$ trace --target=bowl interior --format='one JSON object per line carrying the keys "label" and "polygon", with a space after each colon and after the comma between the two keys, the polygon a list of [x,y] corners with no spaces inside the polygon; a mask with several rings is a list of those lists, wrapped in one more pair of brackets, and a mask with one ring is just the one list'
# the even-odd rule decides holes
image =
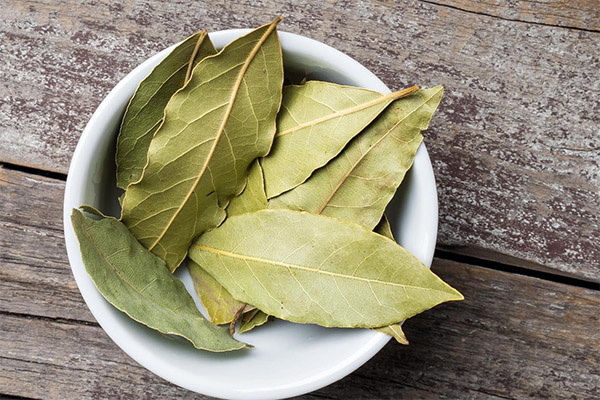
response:
{"label": "bowl interior", "polygon": [[[111,215],[119,215],[118,190],[115,183],[114,150],[119,123],[128,101],[139,83],[172,48],[168,48],[144,62],[121,81],[106,98],[94,114],[83,133],[72,160],[66,187],[64,209],[66,246],[73,273],[84,299],[97,320],[110,337],[128,354],[143,366],[169,381],[193,391],[218,397],[235,398],[279,398],[302,394],[327,385],[349,374],[373,356],[389,339],[386,335],[363,329],[328,329],[310,325],[300,325],[278,320],[236,338],[254,345],[254,349],[217,354],[196,350],[191,344],[162,335],[133,321],[104,300],[85,271],[80,255],[77,241],[70,223],[71,210],[82,204],[90,204]],[[387,211],[397,241],[428,265],[432,261],[437,229],[437,199],[432,167],[424,145],[418,152],[413,166]],[[280,32],[286,73],[299,76],[308,74],[310,78],[363,87],[384,92],[390,91],[377,77],[351,58],[324,44],[290,33]],[[249,30],[229,30],[209,34],[218,49]],[[177,274],[201,308],[186,268],[179,268]]]}

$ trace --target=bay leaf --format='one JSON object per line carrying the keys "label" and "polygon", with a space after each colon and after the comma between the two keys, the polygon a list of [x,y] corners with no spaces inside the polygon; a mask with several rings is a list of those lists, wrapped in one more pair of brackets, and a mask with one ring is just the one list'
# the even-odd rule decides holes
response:
{"label": "bay leaf", "polygon": [[[199,265],[192,260],[189,260],[189,271],[194,283],[195,290],[211,321],[216,324],[223,324],[232,322],[237,312],[244,303],[239,302],[232,297],[216,280]],[[246,187],[240,195],[233,198],[226,209],[228,216],[232,216],[267,208],[267,202],[262,175],[262,171],[258,159],[253,162],[248,174]]]}
{"label": "bay leaf", "polygon": [[354,136],[360,132],[382,111],[394,100],[407,95],[417,90],[416,86],[402,91],[385,94],[366,89],[318,81],[310,81],[302,85],[292,85],[284,87],[281,110],[277,117],[277,131],[271,152],[261,162],[264,171],[266,192],[269,199],[293,188],[305,181],[316,169],[321,167],[338,154]]}
{"label": "bay leaf", "polygon": [[379,222],[373,230],[375,232],[393,241],[395,241],[389,221],[385,214],[383,214]]}
{"label": "bay leaf", "polygon": [[237,300],[252,305],[270,315],[293,322],[317,324],[328,327],[379,327],[394,324],[443,302],[463,299],[462,295],[442,281],[414,256],[392,241],[358,225],[320,215],[283,209],[258,211],[228,218],[220,227],[205,233],[196,240],[190,249],[190,258],[202,265]]}
{"label": "bay leaf", "polygon": [[192,260],[188,259],[187,262],[188,269],[193,281],[195,291],[198,296],[208,315],[210,321],[214,324],[218,325],[231,323],[237,311],[245,304],[235,300],[227,290],[198,264]]}
{"label": "bay leaf", "polygon": [[185,257],[192,240],[203,232],[220,224],[225,217],[224,208],[231,198],[243,190],[249,164],[256,158],[268,154],[275,132],[275,118],[280,105],[283,80],[282,52],[276,29],[278,19],[235,40],[214,56],[205,58],[194,69],[188,83],[174,95],[166,106],[164,120],[150,144],[147,164],[140,181],[127,187],[123,201],[122,220],[141,243],[165,261],[170,270],[174,271]]}
{"label": "bay leaf", "polygon": [[128,105],[122,120],[120,131],[117,142],[117,147],[115,159],[117,167],[117,186],[124,189],[131,183],[139,180],[147,160],[148,147],[153,136],[163,119],[164,109],[172,95],[184,85],[190,77],[193,67],[204,58],[217,53],[206,32],[203,30],[191,36],[175,47],[171,53],[164,58],[138,86]]}
{"label": "bay leaf", "polygon": [[255,309],[248,314],[248,318],[243,320],[237,333],[244,333],[264,324],[269,320],[269,315],[257,309]]}
{"label": "bay leaf", "polygon": [[404,333],[400,324],[395,324],[388,326],[374,329],[374,330],[388,335],[393,337],[397,342],[403,345],[408,345],[409,343]]}
{"label": "bay leaf", "polygon": [[315,171],[311,177],[299,186],[270,200],[269,208],[284,208],[311,212],[354,222],[373,230],[413,162],[416,153],[422,141],[421,131],[426,129],[442,97],[443,88],[438,86],[433,88],[420,90],[406,97],[395,101],[384,111],[362,132],[350,142],[342,152],[325,166]]}
{"label": "bay leaf", "polygon": [[[374,330],[388,335],[393,337],[397,342],[404,345],[408,345],[409,343],[402,329],[401,323],[395,324],[379,328],[374,328]],[[395,242],[389,221],[384,214],[373,231]]]}
{"label": "bay leaf", "polygon": [[267,208],[268,204],[264,186],[263,171],[258,159],[252,163],[248,173],[246,186],[241,194],[231,199],[231,200],[226,209],[228,216],[233,216],[245,213],[261,210]]}
{"label": "bay leaf", "polygon": [[240,349],[247,345],[231,338],[226,329],[217,327],[204,319],[181,281],[171,274],[162,260],[151,253],[138,242],[122,223],[111,217],[104,218],[97,220],[85,217],[81,211],[74,209],[71,216],[72,224],[79,242],[84,266],[99,291],[107,301],[134,320],[162,333],[180,336],[190,341],[196,348],[218,352]]}

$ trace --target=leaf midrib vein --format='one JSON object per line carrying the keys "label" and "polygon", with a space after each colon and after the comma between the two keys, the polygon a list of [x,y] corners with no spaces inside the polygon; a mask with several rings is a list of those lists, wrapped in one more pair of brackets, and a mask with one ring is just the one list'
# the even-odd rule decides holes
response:
{"label": "leaf midrib vein", "polygon": [[325,271],[308,267],[280,262],[273,260],[233,253],[228,251],[206,246],[196,245],[192,247],[201,251],[205,251],[217,254],[221,256],[239,259],[246,262],[250,261],[280,266],[292,269],[296,269],[308,272],[315,273],[352,280],[356,280],[371,283],[376,283],[384,285],[395,286],[405,288],[417,289],[441,292],[440,290],[436,289],[418,286],[408,285],[360,277],[341,274],[329,271]]}
{"label": "leaf midrib vein", "polygon": [[240,86],[246,71],[258,50],[270,35],[279,21],[275,20],[269,27],[263,35],[257,42],[240,70],[238,77],[232,89],[229,104],[212,146],[203,166],[186,196],[161,233],[152,244],[149,248],[150,251],[160,242],[188,201],[206,171],[222,135],[224,131],[233,107]]}
{"label": "leaf midrib vein", "polygon": [[206,30],[202,30],[193,50],[187,65],[187,69],[185,78],[184,82],[187,83],[189,80],[191,76],[195,59],[207,35],[207,31]]}
{"label": "leaf midrib vein", "polygon": [[317,211],[317,214],[320,214],[329,204],[329,203],[343,184],[352,173],[358,166],[365,157],[385,139],[389,136],[392,131],[414,113],[420,109],[432,99],[439,91],[437,91],[429,97],[414,109],[403,117],[384,133],[380,139],[379,139],[370,147],[364,152],[361,155],[341,178],[336,186],[325,200],[321,206]]}
{"label": "leaf midrib vein", "polygon": [[[190,332],[194,333],[194,328],[187,318],[183,317],[177,310],[182,307],[188,306],[183,302],[174,309],[169,308],[156,302],[150,297],[146,296],[141,292],[120,274],[117,269],[106,257],[103,251],[100,250],[96,241],[89,231],[88,227],[82,224],[79,224],[101,258],[113,271],[119,278],[141,296],[148,301],[156,305],[161,309],[166,310],[174,315],[182,321],[188,328],[186,332],[182,328],[180,332],[176,332],[170,325],[166,330],[163,326],[159,327],[154,324],[150,325],[141,319],[136,317],[128,310],[115,304],[111,301],[109,301],[114,307],[128,315],[132,319],[142,324],[157,330],[165,334],[171,334],[184,337],[192,342],[194,346],[200,349],[209,349],[205,346],[201,346]],[[206,319],[196,316],[192,316],[197,324],[208,328]],[[95,280],[92,280],[97,289],[100,290]],[[242,343],[242,348],[246,345]]]}
{"label": "leaf midrib vein", "polygon": [[313,126],[329,120],[351,114],[385,102],[394,100],[405,96],[419,89],[415,85],[413,87],[399,91],[386,94],[368,102],[360,104],[356,106],[332,113],[310,121],[305,122],[296,126],[276,134],[277,138],[302,129],[306,127]]}
{"label": "leaf midrib vein", "polygon": [[[89,228],[81,224],[86,235],[90,241],[93,245],[96,251],[101,257],[101,258],[120,279],[123,282],[133,290],[139,295],[144,298],[163,309],[169,310],[178,316],[180,315],[177,312],[156,302],[150,297],[144,295],[143,292],[147,287],[159,278],[156,277],[149,283],[141,291],[136,288],[132,283],[123,276],[112,262],[108,258],[122,251],[127,250],[127,248],[121,249],[109,256],[106,256],[104,252],[100,248],[93,235],[91,235]],[[122,311],[125,312],[133,318],[136,319],[128,313],[130,312],[123,309]],[[116,306],[113,302],[110,303],[121,310],[121,308]]]}

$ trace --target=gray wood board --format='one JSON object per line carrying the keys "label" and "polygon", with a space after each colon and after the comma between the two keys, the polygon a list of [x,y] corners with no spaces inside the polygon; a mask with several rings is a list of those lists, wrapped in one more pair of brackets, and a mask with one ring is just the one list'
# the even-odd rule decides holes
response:
{"label": "gray wood board", "polygon": [[[599,323],[600,292],[443,260],[435,259],[433,270],[465,295],[466,301],[445,304],[407,321],[404,327],[411,345],[403,347],[392,341],[367,364],[343,380],[305,397],[310,398],[395,398],[467,397],[476,398],[501,397],[559,397],[594,398],[600,396],[600,332],[597,328]],[[0,217],[0,262],[4,266],[0,271],[0,394],[48,399],[71,398],[89,399],[108,398],[196,398],[193,394],[163,381],[135,363],[117,347],[94,321],[77,290],[65,253],[62,232],[62,181],[4,169],[0,172],[0,201],[4,205]]]}
{"label": "gray wood board", "polygon": [[[0,9],[1,69],[3,76],[0,93],[0,161],[66,173],[70,157],[86,122],[107,92],[131,69],[154,53],[201,28],[212,30],[256,26],[279,14],[285,16],[280,29],[302,34],[336,47],[360,61],[392,88],[399,89],[415,83],[425,86],[443,84],[447,93],[425,139],[436,171],[440,203],[439,245],[441,249],[600,282],[600,170],[599,101],[600,33],[507,20],[441,5],[411,1],[402,3],[341,1],[328,4],[313,0],[299,5],[294,2],[214,2],[209,6],[203,3],[142,1],[121,6],[105,0],[88,3],[43,0],[39,1],[11,1]],[[553,7],[539,7],[535,14],[553,14]]]}

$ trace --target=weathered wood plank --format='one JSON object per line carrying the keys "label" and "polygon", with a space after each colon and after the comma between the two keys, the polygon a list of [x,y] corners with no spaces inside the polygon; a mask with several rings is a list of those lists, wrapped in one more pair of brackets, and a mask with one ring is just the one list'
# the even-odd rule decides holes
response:
{"label": "weathered wood plank", "polygon": [[[597,398],[600,394],[600,356],[590,349],[600,344],[599,317],[597,311],[600,301],[600,292],[547,282],[537,279],[435,259],[433,270],[465,295],[466,300],[461,303],[443,305],[406,322],[404,328],[411,345],[405,347],[392,342],[356,373],[382,383],[375,386],[371,396],[393,398],[393,391],[385,382],[405,382],[418,388],[434,390],[451,398],[465,398],[465,389],[481,394],[510,398]],[[329,389],[343,388],[347,383],[342,380]],[[364,391],[364,397],[370,396]]]}
{"label": "weathered wood plank", "polygon": [[[559,397],[592,398],[600,396],[600,339],[599,322],[600,292],[540,280],[436,259],[433,270],[465,295],[466,301],[441,306],[406,322],[405,329],[411,345],[406,347],[390,343],[372,360],[352,375],[339,382],[306,397],[344,398],[505,397]],[[0,252],[0,353],[0,393],[37,398],[193,398],[192,394],[167,383],[151,374],[131,360],[115,345],[93,321],[74,283],[63,246],[61,211],[63,182],[9,170],[0,170],[0,247],[7,250]]]}
{"label": "weathered wood plank", "polygon": [[[445,305],[408,321],[405,326],[411,345],[406,347],[391,343],[361,369],[339,382],[305,397],[348,398],[362,398],[485,397],[524,398],[557,397],[594,398],[600,395],[600,360],[596,350],[600,344],[597,309],[600,305],[600,296],[596,292],[454,263],[436,260],[434,270],[462,291],[467,298],[466,302]],[[68,398],[92,399],[103,398],[193,398],[192,394],[161,380],[134,363],[96,326],[58,322],[46,319],[26,318],[5,314],[0,319],[0,391],[9,394],[49,399]]]}
{"label": "weathered wood plank", "polygon": [[95,321],[83,302],[69,268],[65,249],[62,222],[62,202],[65,182],[0,168],[0,249],[0,265],[0,312],[8,312],[87,321]]}
{"label": "weathered wood plank", "polygon": [[32,318],[21,318],[9,315],[1,315],[0,323],[0,392],[8,394],[44,399],[72,399],[179,398],[196,398],[194,394],[170,384],[139,366],[117,347],[98,326],[89,326],[81,324],[70,324]]}
{"label": "weathered wood plank", "polygon": [[467,11],[495,16],[506,19],[541,24],[596,31],[600,31],[600,8],[596,0],[558,0],[546,1],[524,0],[511,1],[495,0],[480,1],[474,0],[424,0],[428,2],[453,7]]}
{"label": "weathered wood plank", "polygon": [[[443,84],[448,91],[426,137],[437,176],[440,199],[440,247],[447,250],[556,272],[600,282],[600,215],[599,102],[600,33],[513,22],[427,3],[347,2],[306,1],[300,8],[292,2],[213,2],[209,7],[204,3],[141,1],[118,6],[107,0],[80,3],[69,0],[12,1],[0,8],[0,69],[3,77],[0,87],[0,160],[65,173],[69,159],[87,119],[113,85],[146,57],[202,27],[210,30],[254,26],[279,13],[285,16],[281,29],[306,35],[334,46],[362,62],[394,89],[417,83],[424,85]],[[565,15],[584,24],[598,23],[594,13],[584,19],[589,2],[579,1]],[[531,13],[545,21],[559,6],[540,6]]]}

